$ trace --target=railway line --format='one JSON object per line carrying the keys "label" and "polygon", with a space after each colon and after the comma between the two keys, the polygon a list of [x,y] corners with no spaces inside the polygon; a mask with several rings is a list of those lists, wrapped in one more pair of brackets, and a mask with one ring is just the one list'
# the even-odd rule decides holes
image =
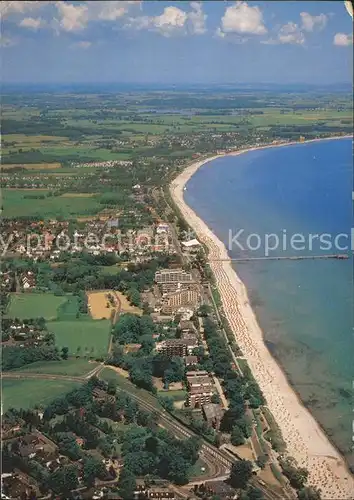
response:
{"label": "railway line", "polygon": [[[143,398],[118,386],[116,391],[129,394],[130,397],[138,403],[140,407],[156,415],[160,425],[180,439],[184,439],[192,437],[198,437],[201,441],[200,455],[203,460],[208,465],[209,471],[208,475],[203,477],[195,478],[191,485],[197,484],[214,480],[225,480],[229,475],[231,470],[232,464],[236,462],[237,458],[230,455],[226,452],[214,446],[170,415],[164,410],[160,410]],[[66,380],[84,383],[89,378],[94,375],[98,376],[104,367],[113,369],[115,368],[108,365],[99,365],[85,375],[80,377],[62,375],[29,373],[24,371],[22,372],[2,372],[2,378],[34,378],[48,380]],[[266,500],[291,500],[295,497],[288,491],[279,492],[279,488],[273,487],[264,483],[256,477],[251,479],[250,483],[261,490]]]}

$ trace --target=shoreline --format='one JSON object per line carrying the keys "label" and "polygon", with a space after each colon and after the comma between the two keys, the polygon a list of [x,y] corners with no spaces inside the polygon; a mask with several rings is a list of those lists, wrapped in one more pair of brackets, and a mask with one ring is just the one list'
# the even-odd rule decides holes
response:
{"label": "shoreline", "polygon": [[[305,467],[309,472],[308,484],[322,489],[322,499],[347,500],[353,499],[354,479],[349,472],[345,461],[308,409],[304,405],[295,390],[290,384],[283,370],[264,343],[263,333],[251,308],[246,288],[233,267],[225,245],[220,241],[210,229],[185,202],[183,195],[185,185],[200,167],[216,159],[226,156],[235,156],[255,150],[329,140],[352,138],[352,135],[331,137],[300,142],[275,143],[251,147],[198,160],[186,167],[171,183],[169,187],[170,193],[185,220],[195,231],[199,240],[207,246],[209,251],[207,260],[215,278],[227,320],[256,380],[264,394],[269,409],[273,415],[282,433],[283,438],[287,445],[286,454],[295,458],[299,466]],[[221,257],[224,261],[215,261]]]}

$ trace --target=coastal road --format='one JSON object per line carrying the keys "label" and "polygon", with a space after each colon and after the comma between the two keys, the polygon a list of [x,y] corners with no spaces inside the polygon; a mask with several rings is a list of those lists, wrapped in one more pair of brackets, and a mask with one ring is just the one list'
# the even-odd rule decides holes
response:
{"label": "coastal road", "polygon": [[[243,373],[241,367],[240,367],[236,356],[234,352],[229,344],[229,340],[225,331],[224,327],[221,326],[221,330],[225,340],[227,346],[231,355],[235,365],[241,377],[243,377]],[[222,320],[217,306],[214,299],[211,288],[210,283],[208,283],[208,287],[209,295],[212,301],[214,308],[216,314],[220,325],[222,325]]]}

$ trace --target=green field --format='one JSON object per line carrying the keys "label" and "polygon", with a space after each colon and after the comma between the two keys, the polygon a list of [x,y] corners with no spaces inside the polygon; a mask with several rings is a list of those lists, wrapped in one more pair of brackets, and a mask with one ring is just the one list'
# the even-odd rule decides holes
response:
{"label": "green field", "polygon": [[69,295],[64,298],[68,299],[64,302],[58,307],[56,320],[57,319],[62,320],[71,320],[76,319],[76,316],[79,310],[78,297],[73,295]]}
{"label": "green field", "polygon": [[57,318],[58,308],[67,301],[67,297],[63,296],[56,296],[50,293],[32,293],[28,292],[19,294],[15,293],[11,294],[11,301],[7,312],[7,316],[17,318],[27,319],[30,318],[43,317],[47,320],[49,320]]}
{"label": "green field", "polygon": [[59,349],[63,347],[69,347],[69,355],[76,355],[81,357],[88,356],[93,357],[104,356],[107,352],[110,336],[110,320],[96,320],[84,319],[86,320],[62,321],[53,321],[47,324],[48,329],[55,334],[55,342]]}
{"label": "green field", "polygon": [[10,408],[24,409],[32,407],[36,405],[46,405],[56,398],[72,390],[81,384],[65,380],[42,380],[30,379],[26,380],[22,379],[2,379],[2,391],[3,411],[5,412]]}
{"label": "green field", "polygon": [[158,396],[161,397],[166,398],[170,398],[174,401],[185,401],[187,393],[187,391],[183,390],[179,390],[161,391],[162,390],[158,391]]}
{"label": "green field", "polygon": [[98,201],[96,197],[84,197],[76,196],[70,197],[52,196],[41,198],[34,198],[31,196],[45,196],[50,192],[47,190],[42,190],[38,191],[34,190],[6,189],[2,189],[2,196],[3,210],[2,217],[13,218],[24,216],[35,216],[39,218],[57,218],[59,217],[68,218],[76,216],[84,216],[93,215],[104,208]]}
{"label": "green field", "polygon": [[89,362],[84,359],[67,359],[69,360],[53,361],[43,361],[35,362],[20,368],[19,371],[24,372],[43,374],[48,374],[72,376],[81,376],[85,375],[93,370],[98,364],[94,362]]}

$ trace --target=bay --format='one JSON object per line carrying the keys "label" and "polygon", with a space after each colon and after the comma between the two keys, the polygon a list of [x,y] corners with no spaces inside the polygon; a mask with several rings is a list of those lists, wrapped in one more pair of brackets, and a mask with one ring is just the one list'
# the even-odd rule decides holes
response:
{"label": "bay", "polygon": [[[206,223],[227,247],[230,257],[283,256],[334,254],[350,254],[350,234],[352,223],[352,139],[341,139],[256,150],[236,156],[225,156],[202,166],[186,184],[185,201]],[[266,344],[280,364],[303,401],[353,467],[354,461],[351,454],[352,440],[352,424],[353,338],[352,334],[353,278],[352,258],[345,260],[330,259],[298,260],[266,260],[234,263],[235,270],[247,287],[251,302],[263,331]],[[305,244],[289,245],[295,234],[303,236]],[[273,248],[279,239],[277,248],[266,250],[266,237]],[[320,240],[320,236],[327,241],[326,245]]]}

